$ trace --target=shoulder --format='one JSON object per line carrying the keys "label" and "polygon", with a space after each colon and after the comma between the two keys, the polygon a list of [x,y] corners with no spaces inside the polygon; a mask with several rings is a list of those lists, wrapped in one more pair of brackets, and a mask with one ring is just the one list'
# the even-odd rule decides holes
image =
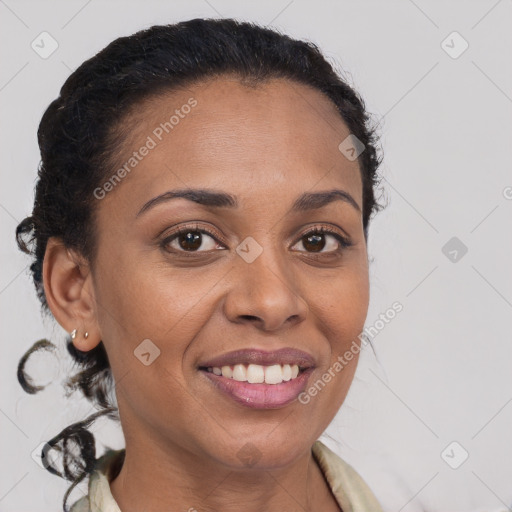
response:
{"label": "shoulder", "polygon": [[363,512],[370,510],[373,512],[383,512],[375,496],[370,488],[354,468],[320,441],[319,440],[314,443],[312,449],[313,453],[329,484],[333,493],[343,510],[349,510],[353,512]]}
{"label": "shoulder", "polygon": [[125,450],[114,450],[108,449],[104,455],[97,460],[92,472],[89,476],[88,489],[88,494],[82,497],[72,505],[70,512],[120,512],[119,508],[112,495],[110,489],[110,483],[119,471],[124,459],[125,454]]}
{"label": "shoulder", "polygon": [[88,496],[84,496],[72,505],[70,512],[90,512],[89,501]]}

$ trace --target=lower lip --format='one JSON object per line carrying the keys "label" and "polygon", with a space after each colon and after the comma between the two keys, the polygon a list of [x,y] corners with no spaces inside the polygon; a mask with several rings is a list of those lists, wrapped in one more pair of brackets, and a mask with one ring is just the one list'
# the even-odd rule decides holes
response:
{"label": "lower lip", "polygon": [[208,371],[200,370],[214,385],[218,389],[239,403],[249,408],[262,409],[271,409],[285,406],[296,400],[306,387],[308,379],[314,368],[308,368],[301,373],[295,378],[279,384],[263,384],[265,383],[252,384],[217,375]]}

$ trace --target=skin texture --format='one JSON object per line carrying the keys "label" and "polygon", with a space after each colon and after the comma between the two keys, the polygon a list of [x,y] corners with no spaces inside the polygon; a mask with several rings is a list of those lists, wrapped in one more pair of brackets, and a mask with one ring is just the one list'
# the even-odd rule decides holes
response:
{"label": "skin texture", "polygon": [[[103,339],[111,363],[126,446],[126,463],[110,487],[123,512],[169,510],[217,510],[276,511],[339,510],[311,453],[311,447],[333,419],[346,396],[357,365],[357,356],[305,406],[297,401],[275,410],[248,409],[218,391],[198,368],[200,362],[244,347],[268,350],[293,347],[311,354],[316,364],[308,386],[318,380],[350,346],[363,329],[369,301],[368,260],[360,210],[340,200],[307,212],[291,213],[291,206],[300,193],[344,189],[362,208],[362,186],[358,162],[347,160],[337,148],[350,132],[329,100],[313,88],[279,79],[251,88],[227,76],[157,96],[141,104],[122,127],[129,135],[116,157],[115,172],[146,140],[153,130],[193,96],[197,104],[118,185],[96,204],[97,251],[91,264],[52,238],[48,245],[44,263],[44,288],[54,317],[68,331],[78,328],[76,347],[88,351]],[[144,203],[164,192],[189,187],[224,191],[238,198],[238,209],[206,207],[182,198],[160,203],[137,217]],[[193,232],[196,225],[214,230],[217,240],[204,233],[202,246],[189,258],[176,240],[163,248],[160,243],[178,227],[189,226]],[[344,249],[331,234],[326,234],[324,252],[314,252],[302,236],[318,225],[327,225],[349,238],[353,245]],[[249,235],[263,248],[263,253],[249,264],[234,249]],[[162,351],[150,366],[143,365],[133,352],[147,338]],[[247,444],[260,457],[250,468],[237,453]]]}

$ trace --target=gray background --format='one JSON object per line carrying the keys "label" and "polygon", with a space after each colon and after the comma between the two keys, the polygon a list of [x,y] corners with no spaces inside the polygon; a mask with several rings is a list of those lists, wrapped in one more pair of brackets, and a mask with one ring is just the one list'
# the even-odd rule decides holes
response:
{"label": "gray background", "polygon": [[[276,1],[240,2],[219,0],[118,2],[82,1],[0,1],[1,51],[0,89],[2,157],[0,203],[1,240],[0,299],[2,350],[0,360],[0,511],[57,511],[67,483],[43,470],[30,455],[39,444],[91,411],[91,406],[76,397],[64,398],[59,380],[69,368],[65,359],[46,358],[48,364],[32,369],[43,381],[58,380],[37,396],[26,395],[16,382],[16,366],[21,355],[35,340],[46,337],[61,341],[65,333],[50,321],[42,319],[28,272],[29,259],[17,251],[13,237],[16,224],[31,211],[38,156],[36,133],[40,117],[71,71],[115,38],[155,24],[170,23],[195,17],[236,17],[274,26],[293,36],[312,40],[340,67],[363,96],[375,119],[380,121],[385,157],[381,170],[387,208],[376,216],[370,228],[371,304],[366,325],[370,325],[397,300],[405,308],[372,341],[376,354],[367,345],[347,400],[329,430],[325,442],[356,467],[372,487],[387,511],[503,511],[512,505],[512,391],[510,322],[512,307],[512,260],[511,223],[512,197],[511,152],[512,70],[510,62],[512,0],[451,1]],[[103,445],[121,447],[123,443],[117,425],[99,421],[95,429]],[[58,42],[57,50],[44,60],[30,46],[44,30]],[[443,246],[456,236],[457,261]],[[466,451],[470,457],[456,469],[449,466],[459,464]],[[455,30],[470,46],[456,58],[464,43]],[[461,242],[469,250],[461,258]]]}

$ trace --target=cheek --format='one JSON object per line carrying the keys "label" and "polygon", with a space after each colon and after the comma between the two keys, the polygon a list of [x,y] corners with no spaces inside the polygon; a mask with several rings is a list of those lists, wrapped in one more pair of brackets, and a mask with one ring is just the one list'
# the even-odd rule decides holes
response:
{"label": "cheek", "polygon": [[354,268],[352,272],[340,273],[339,279],[331,280],[321,293],[313,301],[322,308],[317,315],[319,323],[318,328],[322,331],[329,344],[330,357],[317,374],[306,394],[305,401],[310,400],[313,408],[329,417],[334,416],[343,402],[352,382],[357,366],[361,344],[360,336],[363,331],[369,304],[369,280],[367,268],[363,264]]}
{"label": "cheek", "polygon": [[319,329],[324,331],[325,336],[330,341],[332,355],[338,355],[345,351],[345,347],[351,344],[363,330],[369,306],[369,281],[367,269],[363,265],[350,272],[340,273],[339,278],[328,280],[315,296],[311,298],[310,304],[317,306],[317,316],[320,322]]}
{"label": "cheek", "polygon": [[148,258],[135,252],[130,255],[117,254],[116,266],[98,265],[96,272],[98,313],[102,335],[107,348],[117,353],[112,362],[118,357],[123,358],[123,364],[129,364],[132,358],[128,358],[143,340],[150,339],[168,356],[174,355],[173,359],[178,365],[188,344],[211,316],[212,301],[208,299],[217,284],[221,281],[224,274],[219,268],[207,267],[202,271],[197,269],[172,268],[164,262],[155,263]]}
{"label": "cheek", "polygon": [[363,330],[368,308],[369,297],[368,288],[368,280],[363,274],[357,277],[340,279],[338,287],[333,283],[323,295],[322,309],[317,316],[319,323],[318,329],[322,331],[328,343],[329,358],[325,362],[315,373],[304,393],[299,398],[299,402],[309,408],[310,414],[324,419],[324,429],[337,413],[345,399],[354,377],[359,356],[361,342],[359,337]]}

